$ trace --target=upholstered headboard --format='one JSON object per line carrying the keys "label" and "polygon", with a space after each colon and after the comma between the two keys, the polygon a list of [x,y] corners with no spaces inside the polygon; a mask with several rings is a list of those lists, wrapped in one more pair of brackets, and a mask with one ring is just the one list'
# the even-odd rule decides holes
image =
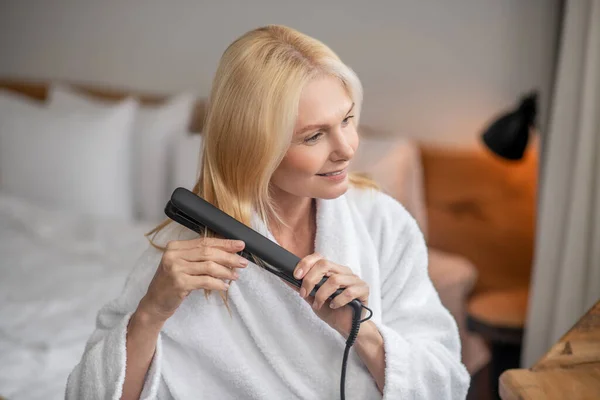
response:
{"label": "upholstered headboard", "polygon": [[[71,86],[94,97],[107,100],[119,100],[128,97],[135,97],[143,104],[159,104],[167,99],[169,95],[159,94],[154,94],[102,85],[85,84],[68,82],[61,82]],[[0,78],[0,89],[4,89],[16,92],[36,99],[43,100],[46,98],[50,82],[46,81],[39,81],[15,79]],[[202,131],[206,107],[206,99],[200,98],[196,103],[190,123],[190,132],[199,133]]]}

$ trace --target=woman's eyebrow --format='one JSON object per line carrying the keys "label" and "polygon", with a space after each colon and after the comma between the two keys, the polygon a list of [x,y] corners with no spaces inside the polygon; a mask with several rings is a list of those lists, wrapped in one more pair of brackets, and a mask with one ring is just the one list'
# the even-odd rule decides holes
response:
{"label": "woman's eyebrow", "polygon": [[352,111],[355,105],[355,103],[353,102],[350,107],[350,108],[346,114],[346,116]]}
{"label": "woman's eyebrow", "polygon": [[[309,130],[325,128],[327,128],[330,126],[326,124],[314,124],[312,125],[308,125],[304,127],[295,134],[299,134],[298,135],[303,133]],[[348,111],[345,115],[345,117],[353,110],[355,103],[353,102],[350,107]]]}

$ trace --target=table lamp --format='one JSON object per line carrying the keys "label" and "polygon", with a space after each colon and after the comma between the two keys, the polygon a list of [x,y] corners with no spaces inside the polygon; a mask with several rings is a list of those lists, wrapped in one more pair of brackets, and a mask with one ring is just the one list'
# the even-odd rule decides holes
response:
{"label": "table lamp", "polygon": [[538,95],[535,91],[523,97],[519,106],[511,111],[502,115],[491,123],[483,133],[482,138],[484,143],[492,152],[501,157],[508,160],[521,160],[529,141],[530,129],[534,127],[537,110],[537,99]]}

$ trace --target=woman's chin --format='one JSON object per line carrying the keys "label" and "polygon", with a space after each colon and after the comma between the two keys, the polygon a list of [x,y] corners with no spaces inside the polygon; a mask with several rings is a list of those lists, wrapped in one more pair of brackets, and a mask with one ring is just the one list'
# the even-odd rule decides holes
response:
{"label": "woman's chin", "polygon": [[332,199],[336,198],[345,194],[348,189],[349,185],[348,179],[346,179],[342,182],[340,182],[327,188],[324,188],[319,191],[321,195],[317,196],[323,199]]}

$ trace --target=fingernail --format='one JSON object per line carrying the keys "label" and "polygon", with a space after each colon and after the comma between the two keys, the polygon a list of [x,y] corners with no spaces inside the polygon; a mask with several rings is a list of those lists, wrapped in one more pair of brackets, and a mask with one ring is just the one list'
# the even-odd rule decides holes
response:
{"label": "fingernail", "polygon": [[299,293],[302,298],[304,298],[306,293],[306,291],[304,287],[301,288]]}
{"label": "fingernail", "polygon": [[238,273],[234,273],[234,275],[233,273],[234,279],[238,279],[239,278],[239,274]]}
{"label": "fingernail", "polygon": [[248,260],[244,258],[242,258],[239,260],[239,264],[242,266],[247,266],[248,264]]}
{"label": "fingernail", "polygon": [[335,303],[330,303],[329,307],[330,305],[330,308],[335,309],[336,308],[334,304]]}
{"label": "fingernail", "polygon": [[295,274],[295,277],[298,279],[300,279],[302,275],[303,271],[302,269],[298,269]]}
{"label": "fingernail", "polygon": [[230,286],[228,283],[225,283],[225,287],[227,290]]}

